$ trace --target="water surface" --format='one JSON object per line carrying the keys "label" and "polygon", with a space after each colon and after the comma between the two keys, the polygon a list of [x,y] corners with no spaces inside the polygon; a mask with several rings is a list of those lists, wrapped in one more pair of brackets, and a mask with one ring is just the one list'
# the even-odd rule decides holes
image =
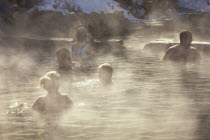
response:
{"label": "water surface", "polygon": [[[24,102],[30,107],[35,100],[40,96],[46,94],[46,92],[38,88],[38,79],[48,71],[57,69],[57,64],[54,51],[45,52],[39,55],[35,53],[36,49],[29,51],[17,51],[8,48],[6,52],[1,51],[0,60],[0,109],[1,113],[0,118],[0,139],[5,140],[43,139],[78,140],[125,140],[129,139],[136,140],[142,139],[147,140],[152,140],[156,139],[161,140],[177,140],[182,139],[189,140],[210,138],[208,132],[210,119],[209,115],[210,111],[210,82],[210,73],[208,72],[210,68],[208,58],[204,58],[199,69],[189,66],[185,68],[181,68],[177,66],[169,66],[162,63],[160,55],[153,55],[142,52],[143,45],[145,40],[138,36],[128,38],[125,43],[128,49],[126,57],[108,56],[100,56],[97,60],[93,71],[87,73],[75,71],[71,74],[62,74],[61,79],[60,92],[68,94],[74,103],[74,108],[60,120],[57,125],[45,124],[35,119],[29,113],[7,114],[11,106],[18,102]],[[101,88],[97,84],[97,65],[106,62],[112,63],[114,69],[113,77],[114,85],[110,88]]]}

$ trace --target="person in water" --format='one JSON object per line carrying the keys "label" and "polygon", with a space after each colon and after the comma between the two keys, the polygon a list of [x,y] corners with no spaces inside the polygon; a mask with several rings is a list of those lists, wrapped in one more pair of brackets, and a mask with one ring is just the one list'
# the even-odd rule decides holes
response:
{"label": "person in water", "polygon": [[70,50],[66,48],[63,48],[59,49],[56,53],[57,59],[59,66],[59,70],[70,71],[74,66],[75,68],[78,67],[79,69],[80,65],[78,62],[72,61],[71,56]]}
{"label": "person in water", "polygon": [[201,59],[201,58],[200,54],[196,48],[192,47],[191,48],[192,37],[192,33],[189,31],[184,31],[180,33],[180,44],[174,46],[169,48],[166,52],[164,58],[163,56],[163,61],[171,61],[185,63],[192,63],[199,64]]}
{"label": "person in water", "polygon": [[55,71],[49,71],[45,76],[40,79],[40,87],[46,90],[48,93],[46,96],[40,97],[36,100],[32,106],[32,111],[37,112],[41,115],[51,116],[56,115],[60,115],[72,107],[73,103],[71,99],[66,95],[61,94],[58,90],[59,90],[59,83],[60,75]]}
{"label": "person in water", "polygon": [[110,85],[112,85],[112,76],[113,70],[112,66],[108,63],[103,63],[105,64],[101,64],[98,68],[98,74],[99,80],[102,85],[102,86],[106,87]]}
{"label": "person in water", "polygon": [[59,69],[63,70],[67,70],[67,71],[72,69],[72,65],[71,54],[69,50],[65,48],[63,48],[59,49],[56,53],[57,59],[59,65]]}
{"label": "person in water", "polygon": [[75,39],[75,43],[73,44],[71,50],[72,58],[75,62],[76,61],[80,63],[83,63],[87,60],[89,56],[95,52],[93,46],[92,46],[88,37],[88,34],[85,28],[83,27],[79,27],[76,33]]}

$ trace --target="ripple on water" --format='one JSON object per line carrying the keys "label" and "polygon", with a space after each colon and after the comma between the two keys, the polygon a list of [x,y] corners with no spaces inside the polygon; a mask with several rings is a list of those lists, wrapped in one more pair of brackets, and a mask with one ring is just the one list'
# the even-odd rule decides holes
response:
{"label": "ripple on water", "polygon": [[[210,118],[209,115],[210,88],[209,80],[210,82],[209,65],[201,64],[200,70],[196,70],[190,67],[186,69],[181,69],[174,67],[164,65],[159,58],[139,52],[135,50],[129,52],[128,58],[102,56],[97,59],[97,64],[108,62],[112,64],[114,68],[113,78],[114,86],[110,88],[101,88],[98,83],[97,76],[97,69],[87,76],[83,76],[80,72],[76,73],[82,77],[76,79],[72,76],[71,82],[65,80],[69,78],[67,75],[62,82],[61,91],[67,93],[72,99],[75,105],[72,111],[64,115],[57,125],[53,126],[46,124],[37,123],[28,113],[30,107],[34,100],[45,93],[37,88],[39,77],[48,71],[55,68],[54,56],[52,54],[42,57],[43,61],[39,61],[41,58],[34,58],[32,67],[19,70],[14,68],[8,72],[8,69],[1,69],[0,90],[0,101],[1,105],[0,109],[4,110],[7,114],[0,114],[0,139],[4,140],[15,139],[55,139],[96,140],[114,140],[118,139],[123,140],[131,139],[134,140],[145,139],[176,140],[180,139],[191,140],[197,138],[209,138],[207,131]],[[20,60],[15,63],[21,63]],[[14,102],[15,104],[9,108]]]}

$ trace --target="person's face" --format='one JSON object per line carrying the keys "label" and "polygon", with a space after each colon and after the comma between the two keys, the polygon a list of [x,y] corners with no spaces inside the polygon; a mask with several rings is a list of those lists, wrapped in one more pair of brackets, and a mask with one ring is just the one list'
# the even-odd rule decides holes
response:
{"label": "person's face", "polygon": [[71,69],[72,61],[71,60],[71,56],[66,55],[65,57],[61,56],[58,56],[58,61],[60,68],[69,69]]}
{"label": "person's face", "polygon": [[112,74],[109,72],[103,69],[99,69],[99,79],[101,83],[106,84],[111,81]]}
{"label": "person's face", "polygon": [[66,69],[70,69],[72,64],[71,57],[70,56],[66,56],[63,61],[64,63],[64,65]]}
{"label": "person's face", "polygon": [[183,41],[184,47],[188,49],[189,48],[190,48],[192,41],[192,34],[189,33],[187,36],[187,38]]}

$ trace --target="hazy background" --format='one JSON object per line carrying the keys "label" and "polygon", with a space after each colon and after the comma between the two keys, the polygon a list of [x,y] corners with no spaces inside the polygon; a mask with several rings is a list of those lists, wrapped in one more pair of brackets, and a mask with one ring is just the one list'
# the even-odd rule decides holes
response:
{"label": "hazy background", "polygon": [[[63,140],[67,139],[84,140],[90,139],[103,140],[146,139],[150,140],[159,139],[175,140],[180,139],[194,140],[209,139],[209,102],[210,98],[209,93],[209,60],[208,56],[202,55],[202,62],[199,68],[189,65],[185,67],[181,67],[177,65],[171,66],[162,63],[163,52],[159,54],[151,54],[142,50],[145,44],[156,39],[169,39],[177,41],[179,32],[184,29],[193,29],[194,36],[194,40],[199,41],[208,41],[207,32],[208,16],[202,12],[192,11],[188,9],[180,14],[172,10],[171,14],[166,15],[151,7],[151,12],[148,12],[147,7],[141,7],[143,1],[133,1],[137,4],[147,13],[152,13],[140,19],[127,10],[126,4],[119,2],[108,0],[102,2],[98,1],[82,3],[81,1],[52,1],[39,2],[38,8],[54,8],[51,11],[62,11],[62,14],[52,12],[25,13],[21,14],[15,18],[15,24],[11,25],[7,23],[1,24],[2,30],[0,40],[0,139],[5,140],[44,139],[55,140],[59,139]],[[118,15],[112,14],[102,20],[100,14],[106,17],[106,14],[97,13],[96,15],[87,14],[92,17],[87,23],[96,28],[89,28],[89,30],[97,28],[93,33],[96,39],[123,39],[125,47],[127,48],[124,56],[117,56],[112,54],[100,54],[93,62],[93,70],[87,73],[75,71],[72,73],[61,73],[60,90],[61,93],[66,93],[74,101],[74,108],[61,118],[56,125],[43,123],[30,115],[30,111],[17,108],[10,109],[18,102],[26,103],[29,108],[38,97],[46,94],[46,92],[38,88],[39,78],[49,71],[58,69],[55,53],[58,48],[65,47],[70,49],[72,40],[77,24],[85,24],[87,20],[81,20],[87,13],[83,11],[86,7],[89,12],[94,11],[95,7],[99,10],[115,11],[115,9],[125,11],[117,20]],[[107,89],[99,88],[97,74],[97,65],[108,61],[114,67],[113,80],[114,84],[113,87]],[[73,4],[77,5],[84,15],[79,17],[76,22],[72,22],[72,15],[63,12],[65,5]],[[100,34],[102,29],[100,25],[103,25],[103,30],[107,29],[111,34],[104,32]],[[185,1],[176,1],[183,7],[189,3],[184,4]],[[59,4],[57,9],[52,7],[52,4]],[[190,1],[189,4],[194,3],[198,1]],[[115,27],[121,27],[117,31]],[[124,34],[121,37],[121,30]],[[88,7],[88,3],[93,7]],[[76,16],[80,15],[76,12]],[[132,16],[132,19],[127,18]],[[62,22],[64,18],[66,21]]]}

